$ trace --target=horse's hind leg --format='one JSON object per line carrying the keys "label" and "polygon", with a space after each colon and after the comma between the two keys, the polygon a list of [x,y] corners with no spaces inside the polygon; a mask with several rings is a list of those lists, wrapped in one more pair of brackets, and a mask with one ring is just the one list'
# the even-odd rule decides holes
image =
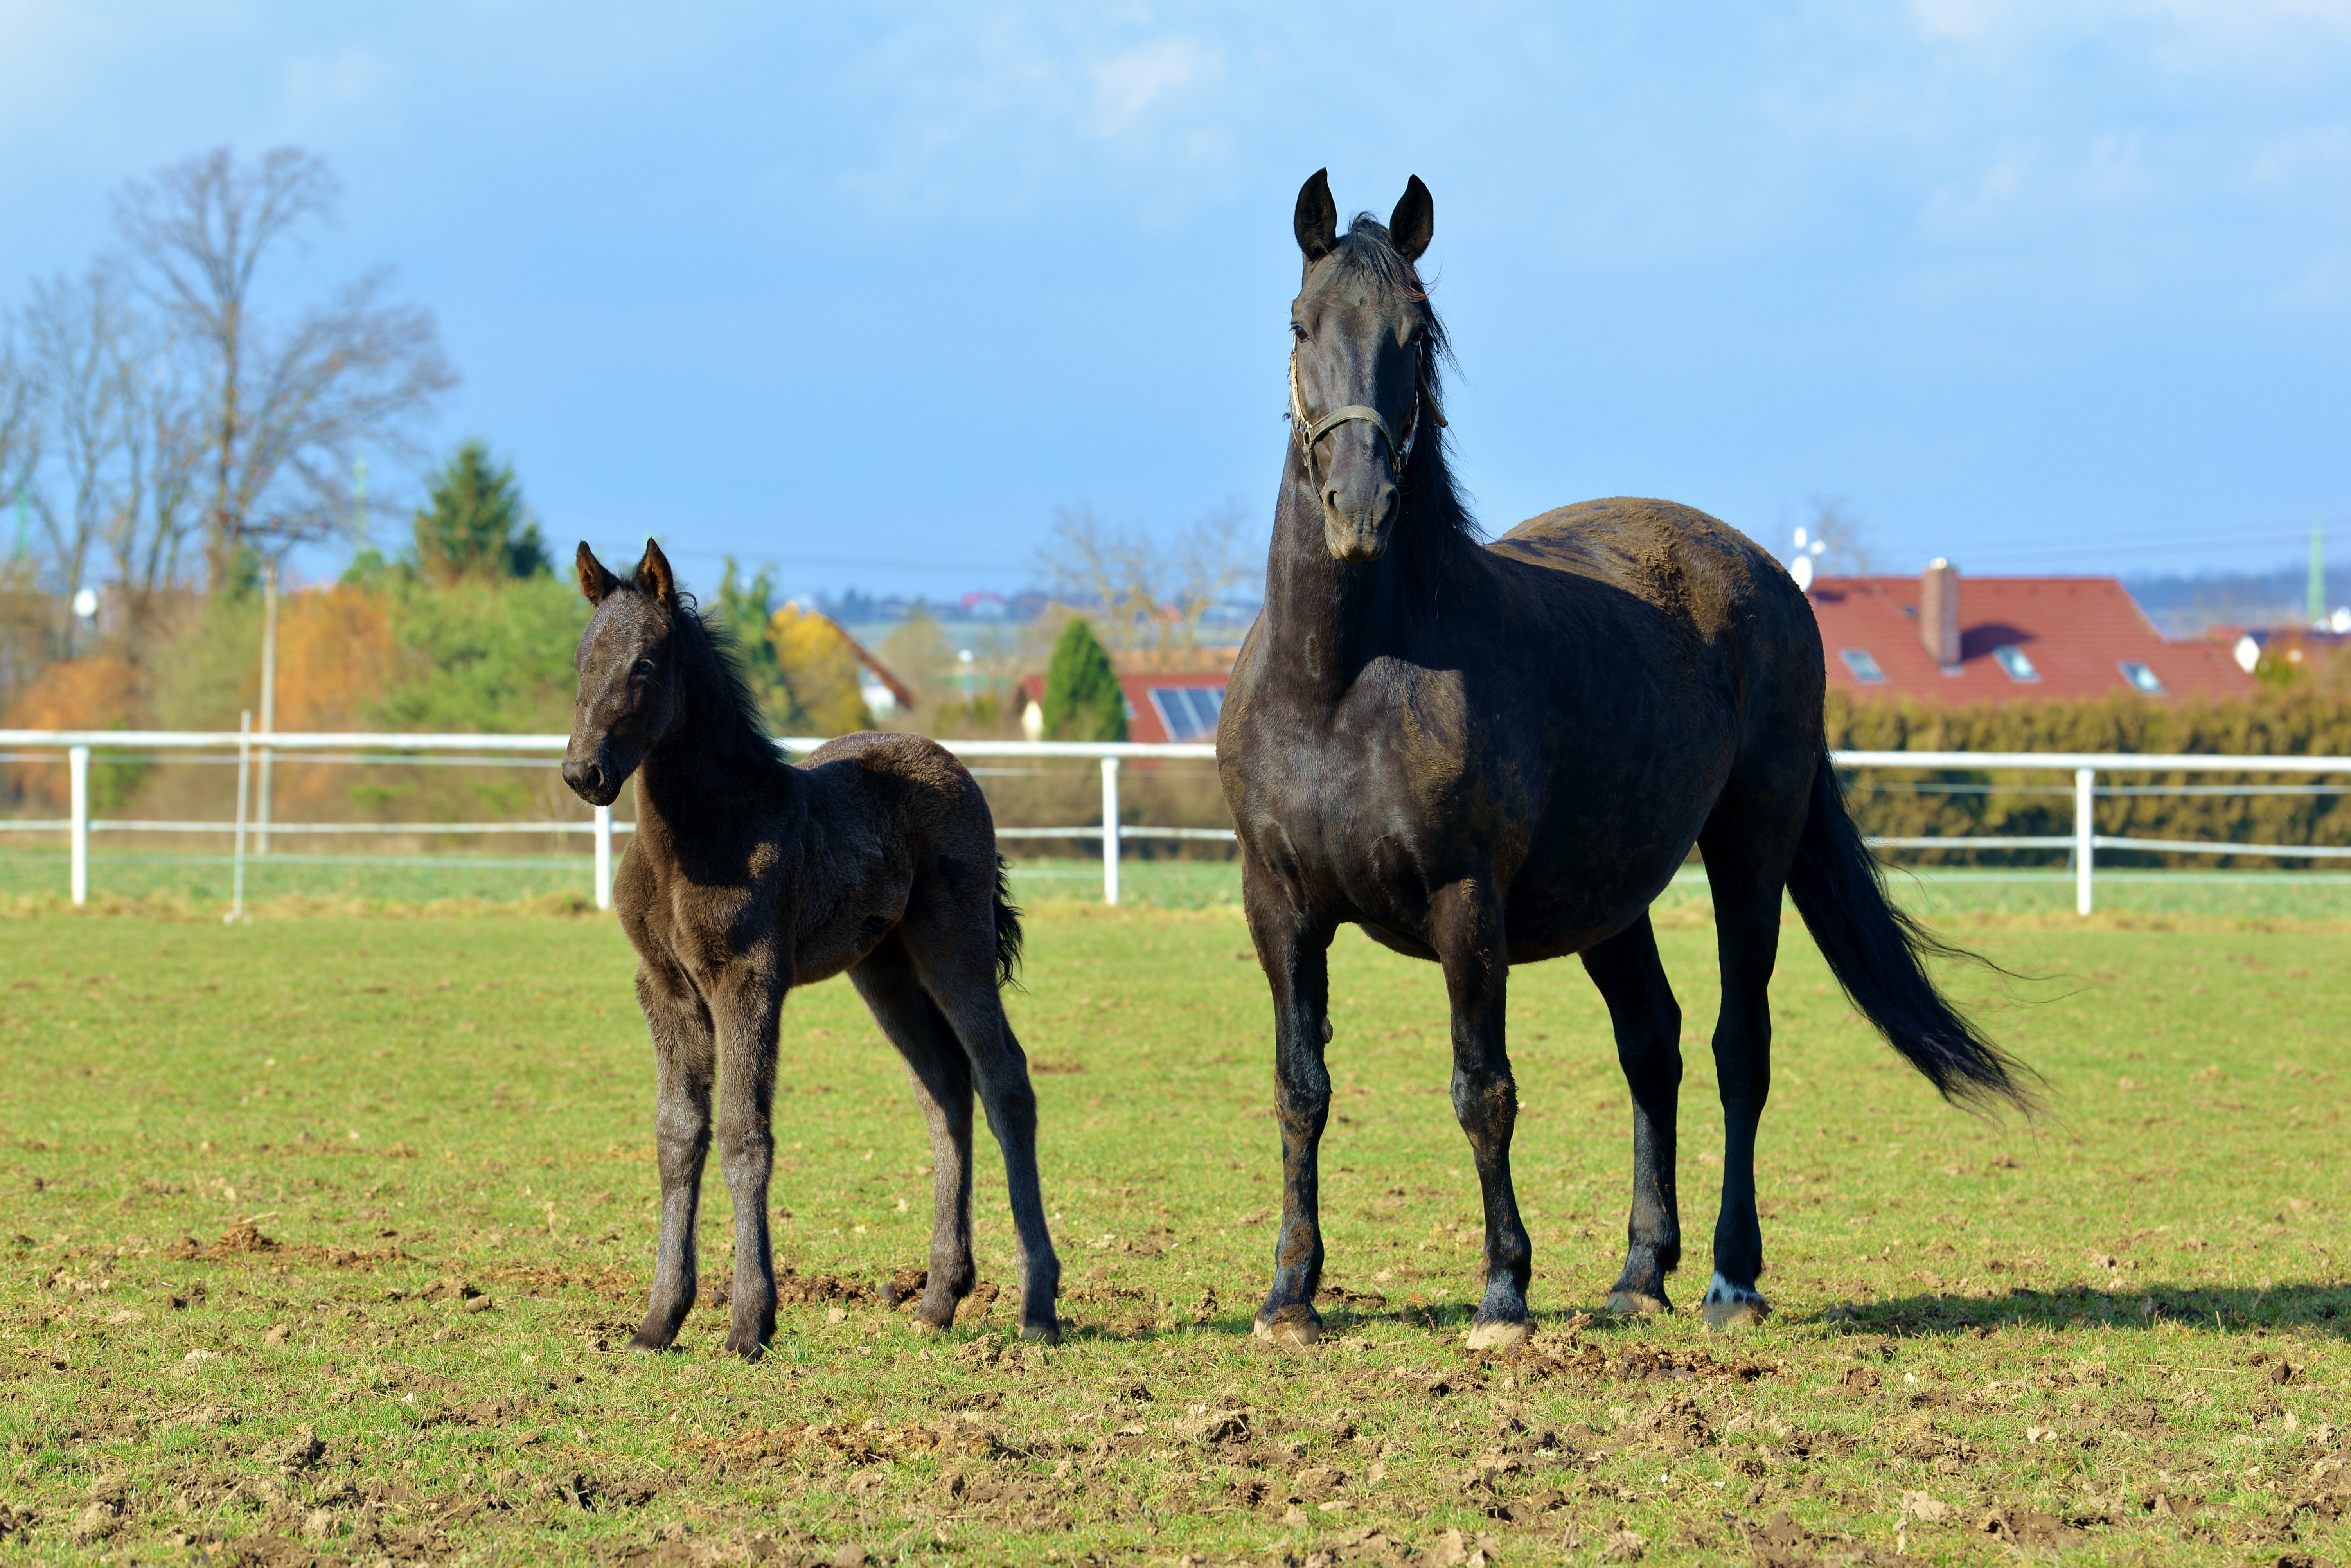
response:
{"label": "horse's hind leg", "polygon": [[1490,884],[1467,881],[1446,886],[1431,903],[1431,938],[1442,964],[1450,1003],[1454,1068],[1451,1092],[1458,1120],[1469,1142],[1481,1189],[1485,1224],[1486,1289],[1468,1337],[1471,1348],[1501,1348],[1525,1342],[1531,1329],[1525,1292],[1531,1275],[1531,1248],[1517,1206],[1509,1163],[1518,1103],[1506,1050],[1505,1018],[1509,963],[1499,900]]}
{"label": "horse's hind leg", "polygon": [[906,946],[925,988],[960,1040],[990,1127],[1003,1151],[1010,1209],[1020,1249],[1022,1280],[1022,1337],[1050,1342],[1059,1339],[1060,1322],[1055,1309],[1061,1270],[1047,1226],[1036,1153],[1037,1103],[1024,1054],[1006,1018],[998,990],[993,908],[981,904],[980,924],[908,934]]}
{"label": "horse's hind leg", "polygon": [[1679,1264],[1680,1242],[1675,1177],[1677,1099],[1682,1066],[1678,1047],[1680,1014],[1657,955],[1652,928],[1646,913],[1635,925],[1583,954],[1584,966],[1605,1000],[1634,1107],[1634,1176],[1625,1265],[1607,1301],[1608,1311],[1625,1315],[1670,1311],[1663,1279]]}
{"label": "horse's hind leg", "polygon": [[973,1092],[969,1061],[948,1024],[921,986],[899,937],[894,934],[850,971],[852,981],[884,1031],[905,1060],[914,1097],[924,1114],[933,1150],[934,1228],[925,1295],[916,1312],[917,1325],[946,1329],[976,1281],[971,1239]]}
{"label": "horse's hind leg", "polygon": [[630,1346],[634,1350],[657,1351],[670,1347],[695,1301],[697,1280],[697,1221],[701,1178],[710,1140],[711,1089],[716,1066],[715,1038],[708,1012],[683,973],[640,966],[636,987],[654,1047],[657,1071],[655,1141],[661,1189],[658,1251],[647,1312]]}
{"label": "horse's hind leg", "polygon": [[1714,1274],[1700,1311],[1708,1324],[1721,1329],[1761,1322],[1769,1306],[1755,1286],[1764,1265],[1754,1177],[1755,1140],[1769,1091],[1771,1029],[1768,988],[1775,966],[1782,888],[1803,818],[1804,795],[1797,793],[1794,815],[1754,808],[1728,796],[1699,839],[1714,903],[1722,999],[1713,1043],[1725,1127],[1722,1194],[1714,1242]]}

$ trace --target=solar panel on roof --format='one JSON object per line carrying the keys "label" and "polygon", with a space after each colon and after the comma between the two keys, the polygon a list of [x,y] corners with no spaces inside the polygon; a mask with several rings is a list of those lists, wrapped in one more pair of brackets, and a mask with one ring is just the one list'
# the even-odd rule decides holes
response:
{"label": "solar panel on roof", "polygon": [[1186,741],[1213,735],[1218,724],[1224,693],[1223,687],[1149,687],[1147,695],[1171,740]]}

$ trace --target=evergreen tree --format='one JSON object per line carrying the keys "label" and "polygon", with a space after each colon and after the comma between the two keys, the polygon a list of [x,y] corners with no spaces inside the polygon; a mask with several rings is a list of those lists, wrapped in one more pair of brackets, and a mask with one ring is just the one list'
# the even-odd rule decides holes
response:
{"label": "evergreen tree", "polygon": [[1084,618],[1072,616],[1056,641],[1049,663],[1042,706],[1046,738],[1060,740],[1125,742],[1128,733],[1124,699],[1108,653]]}
{"label": "evergreen tree", "polygon": [[468,579],[527,579],[551,574],[550,563],[538,528],[524,505],[511,465],[497,465],[481,439],[465,440],[431,483],[427,506],[414,516],[416,565],[422,576],[443,586]]}

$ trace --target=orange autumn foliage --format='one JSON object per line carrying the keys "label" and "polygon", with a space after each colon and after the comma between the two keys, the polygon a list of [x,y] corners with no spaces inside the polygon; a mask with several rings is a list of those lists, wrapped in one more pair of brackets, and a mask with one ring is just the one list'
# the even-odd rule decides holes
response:
{"label": "orange autumn foliage", "polygon": [[381,700],[392,676],[397,649],[384,595],[361,587],[341,584],[289,595],[281,601],[279,611],[276,726],[286,731],[336,731],[366,728],[365,714]]}
{"label": "orange autumn foliage", "polygon": [[[102,729],[130,727],[136,722],[142,704],[139,672],[129,663],[110,655],[93,655],[49,664],[8,711],[5,727],[33,729]],[[9,781],[26,801],[61,810],[66,807],[68,789],[67,770],[61,757],[57,759],[11,765]]]}

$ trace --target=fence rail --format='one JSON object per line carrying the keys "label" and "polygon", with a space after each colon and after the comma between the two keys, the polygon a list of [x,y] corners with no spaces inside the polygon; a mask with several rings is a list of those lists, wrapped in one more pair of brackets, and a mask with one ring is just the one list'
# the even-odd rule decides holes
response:
{"label": "fence rail", "polygon": [[[565,750],[567,735],[403,734],[322,732],[0,730],[0,748],[65,754],[69,772],[70,815],[67,819],[0,821],[0,831],[64,831],[69,835],[70,894],[77,905],[87,900],[89,841],[93,832],[221,832],[234,836],[236,870],[232,919],[240,912],[247,832],[287,834],[592,834],[597,907],[610,907],[612,838],[633,828],[599,807],[590,821],[498,823],[275,823],[248,814],[247,772],[252,762],[283,753],[320,754],[316,760],[381,762],[541,758]],[[2095,852],[2104,850],[2321,859],[2351,859],[2351,846],[2256,844],[2113,836],[2095,833],[2093,809],[2099,774],[2213,772],[2351,776],[2351,758],[2192,754],[1838,751],[1830,759],[1839,770],[1877,769],[2072,772],[2075,831],[2071,835],[1881,837],[1868,841],[1876,848],[1959,850],[2067,849],[2073,854],[2078,914],[2093,912]],[[239,770],[237,817],[230,822],[93,821],[87,810],[89,756],[100,752],[232,753]],[[1214,760],[1213,744],[942,740],[939,744],[962,758],[1096,759],[1102,774],[1102,821],[1095,825],[998,828],[1000,840],[1100,840],[1105,904],[1119,903],[1119,862],[1123,840],[1232,841],[1232,830],[1124,824],[1120,821],[1120,768],[1128,759]],[[822,738],[785,737],[776,743],[786,754],[804,756],[826,743]]]}

